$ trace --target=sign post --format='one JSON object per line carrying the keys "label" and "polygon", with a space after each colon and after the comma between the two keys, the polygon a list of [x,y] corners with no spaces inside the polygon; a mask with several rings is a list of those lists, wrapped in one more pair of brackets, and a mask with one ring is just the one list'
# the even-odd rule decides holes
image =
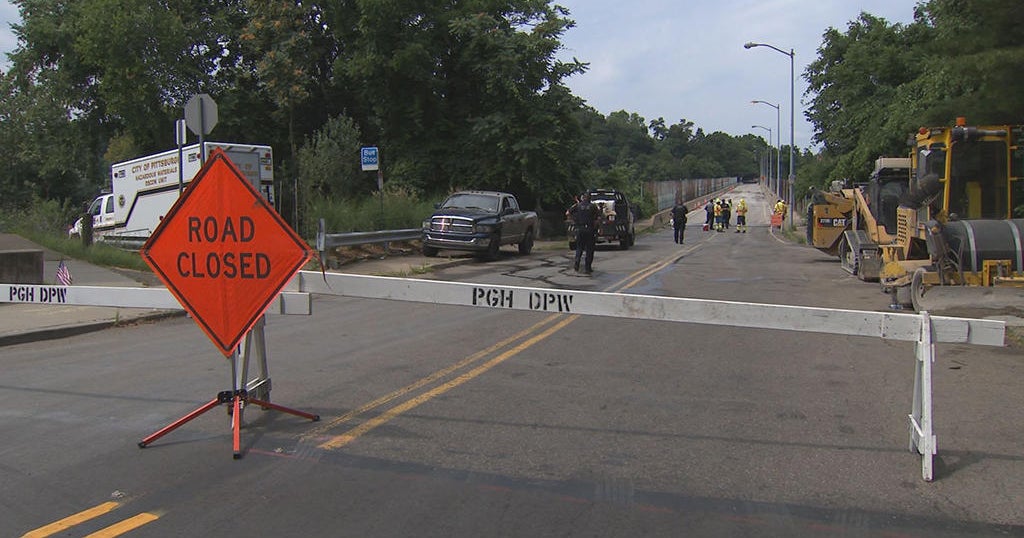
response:
{"label": "sign post", "polygon": [[364,171],[377,171],[377,183],[380,199],[380,226],[384,228],[384,204],[383,181],[383,173],[380,167],[379,151],[377,147],[362,147],[360,152],[361,156],[361,169]]}
{"label": "sign post", "polygon": [[175,136],[178,153],[178,186],[179,198],[183,190],[184,180],[183,173],[183,147],[187,142],[186,120],[180,119],[175,121]]}
{"label": "sign post", "polygon": [[[239,343],[246,334],[257,330],[256,341],[262,342],[263,314],[280,291],[311,256],[311,250],[283,220],[220,149],[215,149],[184,195],[176,202],[141,250],[144,259],[222,353],[232,360],[232,390],[219,393],[217,397],[193,412],[140,442],[142,448],[219,404],[233,404],[235,458],[241,458],[238,436],[242,404],[251,403],[318,421],[317,415],[282,407],[252,396],[239,382]],[[247,370],[248,352],[242,370]]]}
{"label": "sign post", "polygon": [[200,158],[203,163],[206,158],[205,151],[205,135],[209,134],[216,125],[218,121],[218,111],[216,103],[209,95],[204,93],[195,95],[186,103],[185,110],[185,123],[192,132],[199,136],[200,146]]}

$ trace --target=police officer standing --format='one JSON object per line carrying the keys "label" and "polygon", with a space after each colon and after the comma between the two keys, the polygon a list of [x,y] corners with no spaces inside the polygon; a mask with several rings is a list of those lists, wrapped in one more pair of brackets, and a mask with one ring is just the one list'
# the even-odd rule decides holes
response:
{"label": "police officer standing", "polygon": [[575,226],[575,247],[574,270],[579,271],[581,258],[585,251],[584,272],[588,274],[592,273],[592,267],[596,238],[596,229],[599,216],[599,209],[591,203],[589,193],[583,193],[580,197],[578,202],[566,211],[566,216],[572,219]]}
{"label": "police officer standing", "polygon": [[674,231],[674,242],[678,244],[683,244],[685,229],[687,222],[687,217],[688,209],[682,201],[678,201],[671,211]]}

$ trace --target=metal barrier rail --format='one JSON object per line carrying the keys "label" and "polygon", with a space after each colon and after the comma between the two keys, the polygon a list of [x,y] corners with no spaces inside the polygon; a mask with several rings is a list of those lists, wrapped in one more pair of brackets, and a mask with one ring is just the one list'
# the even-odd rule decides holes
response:
{"label": "metal barrier rail", "polygon": [[[546,313],[605,316],[625,318],[872,337],[917,343],[913,403],[909,417],[910,450],[922,456],[922,478],[927,481],[933,480],[933,457],[937,452],[932,415],[932,364],[935,359],[935,343],[954,343],[996,346],[1005,346],[1005,323],[1001,321],[888,312],[881,312],[613,293],[449,282],[404,278],[299,271],[281,294],[276,308],[282,313],[310,313],[309,293],[319,294]],[[0,284],[0,302],[8,302],[163,308],[175,308],[171,294],[165,289],[19,285]],[[246,383],[251,387],[259,387],[269,394],[262,325],[247,334],[242,355],[248,357],[251,344],[262,361],[260,376]],[[294,312],[286,298],[292,296],[305,302]],[[247,386],[243,375],[237,386]]]}
{"label": "metal barrier rail", "polygon": [[319,220],[316,242],[316,251],[323,252],[328,249],[341,246],[352,246],[366,244],[375,244],[399,241],[406,241],[420,239],[422,232],[421,228],[394,230],[386,230],[370,232],[356,232],[333,234],[326,234],[324,219]]}

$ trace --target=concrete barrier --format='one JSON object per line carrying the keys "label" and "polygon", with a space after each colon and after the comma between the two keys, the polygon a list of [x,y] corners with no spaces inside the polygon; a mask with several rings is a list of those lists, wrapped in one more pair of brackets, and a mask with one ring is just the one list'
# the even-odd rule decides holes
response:
{"label": "concrete barrier", "polygon": [[19,249],[15,250],[0,250],[0,282],[23,284],[43,284],[44,258],[44,251],[37,249]]}

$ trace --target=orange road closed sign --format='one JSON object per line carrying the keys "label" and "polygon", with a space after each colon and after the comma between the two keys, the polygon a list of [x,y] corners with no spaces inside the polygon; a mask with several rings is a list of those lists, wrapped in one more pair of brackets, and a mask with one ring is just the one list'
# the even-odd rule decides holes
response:
{"label": "orange road closed sign", "polygon": [[312,255],[308,246],[250,184],[222,150],[215,149],[203,167],[142,248],[143,258],[226,357],[234,353],[242,337],[255,323],[284,286]]}

